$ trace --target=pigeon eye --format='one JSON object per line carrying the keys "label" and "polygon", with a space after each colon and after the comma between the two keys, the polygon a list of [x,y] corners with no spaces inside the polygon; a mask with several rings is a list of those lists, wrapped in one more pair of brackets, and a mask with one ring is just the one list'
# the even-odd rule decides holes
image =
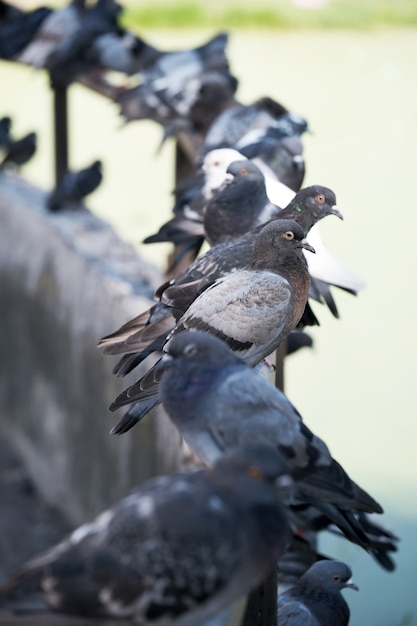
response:
{"label": "pigeon eye", "polygon": [[333,577],[333,581],[335,582],[339,582],[340,580],[340,576],[338,575],[334,575]]}
{"label": "pigeon eye", "polygon": [[194,356],[197,352],[197,346],[196,348],[195,344],[188,344],[184,349],[184,355],[188,357],[190,357]]}
{"label": "pigeon eye", "polygon": [[244,169],[241,169],[240,173],[243,177],[244,176],[248,174],[248,170],[246,168],[242,168]]}
{"label": "pigeon eye", "polygon": [[254,480],[258,480],[262,479],[263,475],[262,470],[257,466],[250,466],[247,471],[247,475],[252,479]]}
{"label": "pigeon eye", "polygon": [[320,194],[316,195],[316,201],[321,204],[323,204],[325,202],[325,198],[323,194]]}
{"label": "pigeon eye", "polygon": [[282,236],[288,240],[293,240],[295,235],[294,235],[293,231],[286,231]]}

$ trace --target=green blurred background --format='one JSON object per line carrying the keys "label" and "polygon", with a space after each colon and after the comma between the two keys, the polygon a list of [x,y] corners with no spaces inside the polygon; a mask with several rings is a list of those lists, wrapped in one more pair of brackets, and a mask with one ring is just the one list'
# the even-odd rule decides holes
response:
{"label": "green blurred background", "polygon": [[[328,443],[334,457],[341,462],[354,479],[378,498],[386,510],[382,520],[402,537],[396,573],[389,574],[381,570],[368,555],[342,541],[325,539],[321,550],[350,563],[361,592],[344,594],[352,608],[351,626],[396,626],[417,625],[417,475],[416,346],[414,322],[417,316],[415,230],[417,223],[417,200],[415,194],[417,127],[417,5],[415,1],[330,0],[321,5],[302,0],[298,3],[269,1],[247,2],[179,3],[155,0],[145,3],[128,2],[125,23],[157,47],[168,49],[195,47],[224,27],[230,34],[229,55],[232,71],[239,78],[238,99],[246,104],[267,94],[308,119],[312,132],[304,138],[307,173],[304,185],[318,183],[334,188],[345,222],[328,218],[319,226],[327,245],[346,265],[365,279],[368,287],[356,298],[334,290],[342,319],[336,320],[319,305],[314,307],[322,326],[311,331],[315,342],[314,349],[288,358],[285,370],[285,391],[303,415],[307,424]],[[75,168],[87,166],[95,157],[104,160],[104,183],[87,203],[95,213],[112,223],[120,235],[136,245],[143,256],[164,270],[169,245],[144,246],[139,243],[170,217],[174,176],[174,144],[168,143],[158,150],[162,135],[161,128],[151,122],[123,123],[114,104],[75,85],[70,90],[70,165]],[[50,188],[53,180],[52,142],[52,97],[44,73],[0,62],[0,116],[11,114],[16,136],[35,129],[39,135],[39,152],[24,171],[24,176],[41,187]]]}

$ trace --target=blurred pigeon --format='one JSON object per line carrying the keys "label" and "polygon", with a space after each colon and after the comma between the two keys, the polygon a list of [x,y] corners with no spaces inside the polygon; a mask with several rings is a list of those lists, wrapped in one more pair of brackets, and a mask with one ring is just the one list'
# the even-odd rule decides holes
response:
{"label": "blurred pigeon", "polygon": [[0,26],[11,23],[23,15],[24,11],[13,5],[4,1],[5,0],[0,0]]}
{"label": "blurred pigeon", "polygon": [[71,83],[81,75],[88,72],[92,65],[88,58],[88,53],[94,41],[101,36],[108,34],[114,34],[118,32],[118,18],[123,8],[114,0],[97,0],[96,4],[84,11],[78,28],[65,37],[50,54],[46,62],[46,66],[50,71],[52,82],[66,85]]}
{"label": "blurred pigeon", "polygon": [[8,144],[10,132],[11,124],[11,118],[7,116],[6,116],[0,119],[0,148],[2,148]]}
{"label": "blurred pigeon", "polygon": [[4,24],[0,19],[0,58],[8,60],[14,59],[33,39],[41,25],[52,12],[52,9],[45,7],[40,7],[31,11],[25,12],[20,12],[11,20],[7,20]]}
{"label": "blurred pigeon", "polygon": [[[157,290],[156,295],[159,300],[150,310],[146,311],[125,324],[117,331],[103,338],[99,344],[107,354],[125,354],[114,370],[119,375],[125,375],[155,350],[161,350],[168,334],[201,291],[219,279],[249,264],[253,255],[255,239],[262,226],[235,241],[227,241],[212,248],[194,262],[190,268],[174,279],[165,283]],[[325,216],[333,213],[340,216],[335,205],[336,200],[333,191],[321,186],[313,186],[299,192],[294,200],[280,213],[299,223],[306,234],[312,223]],[[308,304],[300,321],[301,325],[313,325],[318,323]]]}
{"label": "blurred pigeon", "polygon": [[42,23],[35,36],[21,52],[17,55],[16,60],[21,63],[29,65],[38,68],[45,68],[51,55],[67,37],[73,34],[80,27],[83,16],[86,10],[85,5],[85,0],[72,0],[69,4],[53,11]]}
{"label": "blurred pigeon", "polygon": [[382,513],[382,508],[375,500],[354,483],[343,469],[332,457],[325,443],[308,429],[298,412],[283,393],[240,359],[217,337],[205,332],[185,331],[177,334],[167,343],[159,368],[163,373],[159,386],[159,396],[165,411],[178,429],[193,452],[206,464],[211,464],[231,448],[244,446],[251,442],[259,444],[268,443],[277,448],[287,461],[295,481],[295,501],[312,504],[330,518],[347,538],[369,551],[373,549],[361,525],[356,523],[353,512]]}
{"label": "blurred pigeon", "polygon": [[31,132],[23,137],[22,139],[16,140],[10,139],[7,144],[7,150],[4,158],[0,164],[1,169],[10,165],[19,168],[30,160],[35,155],[37,144],[37,136],[35,132]]}
{"label": "blurred pigeon", "polygon": [[226,51],[228,39],[227,33],[220,33],[205,44],[196,48],[162,53],[153,65],[149,66],[143,73],[140,85],[121,94],[119,100],[122,115],[129,121],[136,119],[151,119],[161,124],[164,128],[165,138],[182,130],[191,130],[204,136],[207,129],[216,116],[234,101],[234,96],[237,86],[237,80],[230,74]]}
{"label": "blurred pigeon", "polygon": [[280,626],[344,626],[348,626],[350,615],[350,610],[345,600],[341,594],[341,589],[348,588],[358,590],[358,588],[351,580],[352,573],[349,567],[343,562],[330,560],[316,562],[311,567],[292,588],[278,596],[278,622]]}
{"label": "blurred pigeon", "polygon": [[290,487],[290,479],[285,472],[285,463],[277,452],[267,445],[238,450],[222,458],[210,470],[159,477],[149,481],[92,521],[78,528],[64,541],[28,563],[0,588],[0,600],[17,609],[25,600],[24,585],[37,579],[43,601],[52,610],[89,616],[129,618],[140,624],[173,624],[177,626],[199,624],[233,603],[261,581],[285,549],[290,537],[290,530],[281,500]]}
{"label": "blurred pigeon", "polygon": [[91,194],[100,184],[102,180],[102,162],[98,160],[88,167],[74,172],[67,172],[58,185],[51,193],[47,200],[47,204],[50,211],[55,212],[68,208],[72,205],[79,205],[87,195]]}
{"label": "blurred pigeon", "polygon": [[[302,249],[313,250],[305,240],[302,228],[290,220],[274,220],[267,225],[257,234],[251,263],[241,269],[228,274],[203,290],[192,303],[169,335],[167,339],[184,329],[198,329],[207,331],[225,340],[235,353],[253,367],[273,352],[297,325],[306,307],[309,285],[309,277]],[[153,366],[142,378],[120,394],[110,406],[111,411],[125,405],[143,402],[143,416],[159,402],[158,393],[159,371]],[[133,421],[127,413],[111,432],[117,433],[125,432],[141,417],[137,406]]]}
{"label": "blurred pigeon", "polygon": [[280,181],[295,191],[301,188],[304,177],[305,169],[301,136],[308,128],[307,122],[301,116],[291,113],[280,103],[269,97],[264,97],[249,105],[238,104],[227,109],[214,120],[207,133],[201,152],[204,156],[208,151],[218,148],[234,148],[248,158],[258,157],[268,165]]}

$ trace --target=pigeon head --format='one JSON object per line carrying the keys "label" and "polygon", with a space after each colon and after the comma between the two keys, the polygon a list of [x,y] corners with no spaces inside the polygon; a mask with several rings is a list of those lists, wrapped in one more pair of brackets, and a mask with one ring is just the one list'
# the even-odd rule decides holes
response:
{"label": "pigeon head", "polygon": [[207,367],[208,365],[213,368],[225,365],[229,363],[241,363],[241,359],[233,354],[224,341],[209,333],[196,330],[184,330],[173,336],[164,349],[166,350],[166,354],[161,358],[166,368],[175,361],[185,367],[189,366],[194,367],[197,365]]}
{"label": "pigeon head", "polygon": [[263,176],[260,170],[256,164],[246,159],[244,160],[238,160],[231,163],[227,169],[227,173],[235,177],[238,176],[252,176],[260,177],[263,182]]}
{"label": "pigeon head", "polygon": [[298,191],[294,198],[288,206],[289,212],[304,229],[307,233],[313,225],[323,218],[329,215],[334,215],[343,220],[343,216],[336,206],[336,197],[333,191],[326,187],[318,185],[314,185],[302,189]]}
{"label": "pigeon head", "polygon": [[338,593],[344,588],[350,588],[359,591],[358,587],[352,582],[352,572],[348,565],[340,561],[328,560],[324,560],[315,562],[304,575],[300,579],[298,585],[304,585],[324,588],[327,592],[334,593]]}
{"label": "pigeon head", "polygon": [[288,466],[278,449],[266,443],[241,446],[222,455],[212,468],[212,472],[221,479],[227,475],[227,479],[237,483],[237,488],[243,489],[247,495],[253,493],[253,498],[259,501],[263,499],[267,500],[272,497],[282,499],[287,496],[292,486],[292,479],[288,471]]}
{"label": "pigeon head", "polygon": [[267,267],[272,270],[272,258],[276,259],[280,261],[280,265],[284,270],[286,258],[290,264],[291,257],[298,256],[302,258],[302,250],[304,249],[314,253],[314,248],[306,241],[303,228],[294,221],[285,219],[277,219],[268,223],[258,234],[256,238],[253,259],[255,268]]}

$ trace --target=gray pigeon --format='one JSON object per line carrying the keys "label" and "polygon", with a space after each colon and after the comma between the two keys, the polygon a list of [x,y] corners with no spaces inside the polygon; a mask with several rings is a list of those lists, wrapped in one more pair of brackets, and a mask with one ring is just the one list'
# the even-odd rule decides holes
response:
{"label": "gray pigeon", "polygon": [[354,516],[356,512],[382,513],[382,508],[373,498],[352,481],[346,472],[332,457],[325,443],[308,429],[298,412],[283,393],[240,359],[217,337],[204,332],[184,331],[174,336],[165,347],[166,352],[159,367],[164,372],[159,385],[159,396],[166,412],[195,454],[206,464],[211,464],[231,448],[246,445],[250,442],[261,444],[268,443],[277,448],[286,459],[295,481],[294,504],[311,503],[337,525],[347,538],[372,553],[372,543]]}
{"label": "gray pigeon", "polygon": [[[256,237],[252,261],[249,265],[220,279],[200,293],[179,320],[169,337],[185,329],[198,329],[207,331],[225,340],[235,353],[253,367],[273,352],[297,325],[305,310],[310,282],[306,263],[302,251],[306,249],[313,251],[305,239],[303,229],[292,220],[275,220],[263,227]],[[154,366],[137,382],[120,394],[110,406],[111,410],[143,400],[145,414],[158,403],[158,375]],[[123,419],[113,432],[124,432],[126,423]]]}
{"label": "gray pigeon", "polygon": [[29,600],[25,595],[25,586],[38,584],[40,600],[44,601],[43,608],[93,617],[132,617],[135,623],[181,626],[192,626],[216,615],[261,582],[286,547],[291,534],[284,506],[280,502],[291,487],[291,478],[285,474],[285,462],[271,446],[252,447],[235,451],[219,460],[210,470],[159,477],[148,482],[92,521],[79,527],[64,541],[28,563],[0,588],[0,603],[17,609]]}
{"label": "gray pigeon", "polygon": [[[99,344],[106,354],[125,354],[116,366],[114,372],[121,377],[128,373],[154,351],[161,350],[167,336],[180,318],[187,310],[199,293],[220,278],[249,264],[253,253],[255,239],[262,226],[235,240],[218,244],[209,250],[186,270],[175,278],[161,285],[155,294],[159,301],[149,309],[128,322],[115,332],[102,338]],[[342,216],[335,206],[336,200],[333,191],[325,187],[315,185],[301,190],[287,207],[281,211],[282,217],[293,220],[300,224],[306,234],[314,223],[331,214]],[[318,323],[308,303],[300,321],[301,326],[314,325]],[[313,293],[310,286],[309,297]]]}
{"label": "gray pigeon", "polygon": [[330,560],[315,562],[293,587],[278,596],[278,626],[348,626],[351,611],[341,593],[342,589],[347,588],[358,590],[358,588],[351,580],[352,573],[349,567],[343,562]]}

